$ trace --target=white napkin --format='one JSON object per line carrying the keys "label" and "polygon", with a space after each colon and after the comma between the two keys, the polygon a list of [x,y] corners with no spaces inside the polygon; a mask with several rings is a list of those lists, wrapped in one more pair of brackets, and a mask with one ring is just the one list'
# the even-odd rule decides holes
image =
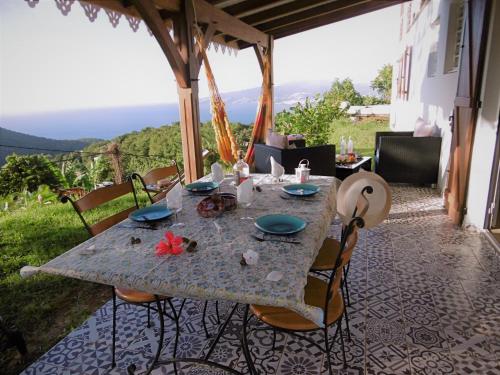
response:
{"label": "white napkin", "polygon": [[173,210],[178,210],[182,209],[182,188],[180,183],[178,183],[174,185],[174,187],[167,193],[166,197],[167,207]]}
{"label": "white napkin", "polygon": [[251,200],[253,192],[253,181],[252,177],[250,177],[247,179],[239,185],[237,187],[237,201],[243,203],[251,203]]}
{"label": "white napkin", "polygon": [[222,167],[219,163],[216,162],[211,165],[212,181],[220,183],[224,178],[224,173]]}
{"label": "white napkin", "polygon": [[271,174],[274,178],[278,179],[282,177],[283,176],[285,172],[284,167],[275,160],[273,156],[270,157],[271,167]]}

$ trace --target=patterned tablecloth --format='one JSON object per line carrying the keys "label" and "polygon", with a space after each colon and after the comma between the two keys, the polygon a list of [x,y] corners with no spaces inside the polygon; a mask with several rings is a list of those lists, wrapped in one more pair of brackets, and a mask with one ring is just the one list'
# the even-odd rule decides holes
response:
{"label": "patterned tablecloth", "polygon": [[[130,228],[134,223],[128,219],[68,251],[40,267],[40,271],[104,284],[130,288],[155,294],[209,300],[225,300],[237,302],[286,307],[321,325],[323,313],[321,309],[306,305],[304,301],[304,290],[309,269],[322,244],[335,213],[335,199],[336,191],[333,177],[312,176],[310,182],[320,186],[320,192],[311,200],[287,200],[280,198],[282,185],[293,182],[293,176],[285,176],[283,183],[272,184],[270,175],[253,174],[254,182],[262,187],[262,192],[254,191],[254,200],[246,213],[241,208],[225,213],[217,218],[203,218],[198,215],[196,206],[204,197],[192,195],[185,191],[183,197],[183,208],[176,221],[186,225],[170,227],[173,221],[167,220],[160,225],[160,230],[154,230]],[[295,215],[304,219],[308,224],[305,230],[295,235],[300,244],[277,242],[259,242],[250,235],[256,232],[253,221],[239,219],[246,214],[255,217],[271,213],[283,213]],[[198,242],[197,251],[191,253],[185,252],[176,256],[155,256],[155,246],[167,229]],[[250,248],[259,254],[258,264],[244,266],[240,265],[242,253]],[[236,193],[236,188],[230,184],[231,178],[227,177],[220,186],[222,191]],[[283,272],[283,278],[278,281],[267,281],[266,276],[273,270]],[[141,243],[132,245],[130,240],[132,236],[141,238]],[[217,232],[215,222],[223,229]]]}

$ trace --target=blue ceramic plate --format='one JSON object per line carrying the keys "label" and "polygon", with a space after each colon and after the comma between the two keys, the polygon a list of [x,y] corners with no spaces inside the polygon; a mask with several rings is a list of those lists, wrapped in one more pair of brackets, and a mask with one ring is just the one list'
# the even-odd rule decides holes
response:
{"label": "blue ceramic plate", "polygon": [[140,209],[133,212],[129,214],[129,219],[139,222],[151,221],[160,220],[169,217],[174,213],[168,207],[162,206],[154,205],[156,206],[151,206]]}
{"label": "blue ceramic plate", "polygon": [[212,191],[218,188],[219,184],[216,182],[196,182],[194,183],[188,184],[184,187],[190,192],[197,193],[204,193]]}
{"label": "blue ceramic plate", "polygon": [[291,195],[296,196],[311,196],[319,192],[320,190],[321,189],[317,186],[312,184],[290,184],[292,185],[287,185],[283,187],[282,186],[282,190]]}
{"label": "blue ceramic plate", "polygon": [[283,235],[287,235],[296,233],[302,231],[307,225],[305,221],[298,217],[290,215],[282,214],[273,214],[269,215],[262,216],[256,219],[255,226],[260,230],[266,233],[272,234]]}

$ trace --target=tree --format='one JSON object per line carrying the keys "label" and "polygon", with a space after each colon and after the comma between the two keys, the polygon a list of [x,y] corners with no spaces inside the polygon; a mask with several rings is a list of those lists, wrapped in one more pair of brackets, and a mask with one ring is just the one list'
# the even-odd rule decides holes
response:
{"label": "tree", "polygon": [[318,145],[327,143],[331,124],[333,120],[338,118],[343,117],[343,112],[337,103],[333,103],[318,95],[312,101],[308,97],[303,104],[299,103],[295,106],[281,112],[276,115],[275,121],[276,129],[280,132],[287,134],[303,134],[305,137],[309,146]]}
{"label": "tree", "polygon": [[63,180],[60,172],[44,155],[17,155],[13,154],[6,158],[6,164],[0,170],[0,196],[5,196],[11,193],[15,193],[24,191],[33,192],[37,190],[40,185],[47,185],[52,188],[59,186]]}
{"label": "tree", "polygon": [[373,81],[371,81],[371,88],[375,90],[384,103],[391,103],[392,81],[392,72],[393,68],[391,64],[386,64],[379,70],[377,75]]}
{"label": "tree", "polygon": [[361,94],[356,90],[351,79],[347,78],[341,81],[337,78],[333,83],[329,91],[325,93],[324,97],[327,102],[334,106],[339,106],[341,102],[347,101],[351,105],[363,105],[363,98]]}

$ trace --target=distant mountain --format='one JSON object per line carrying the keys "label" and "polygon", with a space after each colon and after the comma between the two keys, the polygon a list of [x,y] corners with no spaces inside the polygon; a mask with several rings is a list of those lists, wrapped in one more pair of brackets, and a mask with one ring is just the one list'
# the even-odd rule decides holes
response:
{"label": "distant mountain", "polygon": [[[6,156],[13,153],[22,154],[34,154],[38,153],[51,154],[56,154],[60,152],[48,151],[48,150],[74,151],[83,149],[90,144],[99,140],[97,139],[65,140],[59,140],[40,137],[35,136],[13,131],[0,127],[0,166],[4,164]],[[22,147],[27,147],[25,148],[5,147],[4,145]],[[43,149],[47,151],[32,150],[28,148]]]}
{"label": "distant mountain", "polygon": [[[122,134],[139,130],[145,127],[157,127],[179,121],[178,103],[167,103],[154,105],[121,107],[66,111],[14,116],[4,116],[0,118],[0,123],[4,127],[31,134],[59,139],[78,139],[88,137],[110,139]],[[308,97],[313,97],[317,94],[327,91],[332,83],[324,80],[323,82],[304,82],[275,85],[275,111],[279,112],[303,101]],[[230,121],[245,124],[251,124],[254,120],[260,91],[259,87],[244,90],[224,93],[222,94]],[[209,98],[201,98],[200,103],[201,122],[207,121],[211,119]],[[355,88],[363,95],[374,94],[368,84],[355,84]]]}

